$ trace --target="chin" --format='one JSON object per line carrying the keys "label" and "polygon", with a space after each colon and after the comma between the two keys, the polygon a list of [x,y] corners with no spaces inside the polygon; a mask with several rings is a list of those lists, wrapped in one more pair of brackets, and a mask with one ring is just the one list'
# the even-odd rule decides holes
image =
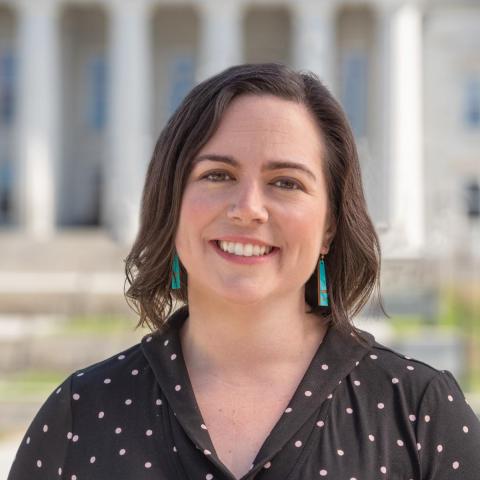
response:
{"label": "chin", "polygon": [[216,292],[216,293],[223,301],[238,305],[248,306],[257,304],[261,302],[267,298],[267,293],[262,291],[256,286],[252,286],[246,287],[237,285],[230,288],[223,288]]}

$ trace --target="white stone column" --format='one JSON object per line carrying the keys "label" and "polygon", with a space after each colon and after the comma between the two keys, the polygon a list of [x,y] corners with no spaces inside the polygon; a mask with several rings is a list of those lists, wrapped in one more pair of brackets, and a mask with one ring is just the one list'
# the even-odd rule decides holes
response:
{"label": "white stone column", "polygon": [[295,69],[307,69],[317,74],[325,85],[330,88],[334,88],[334,62],[336,46],[335,36],[336,28],[336,2],[332,0],[300,0],[292,2],[293,14],[293,57]]}
{"label": "white stone column", "polygon": [[387,153],[386,158],[390,163],[389,169],[389,230],[385,238],[388,250],[395,256],[418,256],[424,246],[424,198],[422,106],[422,13],[418,5],[413,0],[382,10],[380,28],[384,38],[384,44],[389,48],[383,53],[384,103],[388,117],[384,125],[387,142],[385,149]]}
{"label": "white stone column", "polygon": [[242,2],[238,0],[201,0],[196,3],[200,15],[201,29],[201,34],[199,52],[199,63],[196,75],[196,81],[199,82],[229,67],[243,62],[242,32],[243,32]]}
{"label": "white stone column", "polygon": [[38,0],[31,2],[26,0],[18,3],[18,56],[19,60],[17,152],[18,156],[17,220],[19,224],[28,234],[37,239],[47,239],[54,233],[56,218],[56,185],[55,172],[57,168],[58,141],[59,87],[58,76],[59,72],[58,57],[58,20],[56,2],[49,0]]}
{"label": "white stone column", "polygon": [[110,63],[109,70],[109,114],[108,153],[104,175],[105,183],[102,207],[103,222],[109,229],[114,238],[121,243],[128,244],[133,240],[138,230],[141,196],[146,169],[152,153],[150,110],[151,87],[150,78],[151,51],[150,40],[150,8],[148,3],[142,0],[118,0],[110,2],[109,33]]}

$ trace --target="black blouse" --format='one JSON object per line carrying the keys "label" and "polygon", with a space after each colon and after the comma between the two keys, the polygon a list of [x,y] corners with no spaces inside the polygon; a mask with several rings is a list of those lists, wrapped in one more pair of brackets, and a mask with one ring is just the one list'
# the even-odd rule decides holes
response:
{"label": "black blouse", "polygon": [[[330,327],[288,406],[260,449],[250,470],[242,479],[281,480],[329,479],[342,480],[422,480],[480,480],[480,424],[450,372],[437,370],[422,362],[408,358],[377,343],[369,333],[362,332],[366,346]],[[164,480],[231,480],[235,478],[218,458],[194,396],[182,354],[178,331],[188,314],[188,307],[183,307],[170,317],[166,330],[145,336],[140,343],[117,355],[74,373],[51,394],[34,419],[21,444],[7,480],[50,480],[54,479],[83,480]]]}

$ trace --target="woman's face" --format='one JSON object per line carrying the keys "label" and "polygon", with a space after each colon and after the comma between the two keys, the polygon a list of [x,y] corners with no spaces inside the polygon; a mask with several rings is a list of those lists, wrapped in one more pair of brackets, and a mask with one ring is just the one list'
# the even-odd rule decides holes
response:
{"label": "woman's face", "polygon": [[[327,230],[327,194],[322,169],[325,153],[322,138],[314,119],[305,106],[270,95],[261,96],[243,95],[234,99],[227,109],[217,130],[196,157],[183,195],[176,241],[178,255],[188,274],[189,294],[193,292],[245,305],[293,295],[304,295],[304,286],[316,267],[321,252],[327,254],[331,236]],[[260,257],[258,244],[274,247],[271,252]],[[222,247],[234,252],[223,252],[217,240],[225,241]]]}

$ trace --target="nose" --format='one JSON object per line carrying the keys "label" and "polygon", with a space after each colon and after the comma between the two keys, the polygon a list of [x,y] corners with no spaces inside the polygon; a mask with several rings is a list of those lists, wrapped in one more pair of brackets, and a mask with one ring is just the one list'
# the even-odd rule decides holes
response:
{"label": "nose", "polygon": [[243,185],[239,185],[232,197],[230,206],[227,215],[230,220],[246,225],[247,225],[253,222],[260,223],[265,223],[269,217],[265,202],[264,196],[260,188],[255,181],[247,181]]}

